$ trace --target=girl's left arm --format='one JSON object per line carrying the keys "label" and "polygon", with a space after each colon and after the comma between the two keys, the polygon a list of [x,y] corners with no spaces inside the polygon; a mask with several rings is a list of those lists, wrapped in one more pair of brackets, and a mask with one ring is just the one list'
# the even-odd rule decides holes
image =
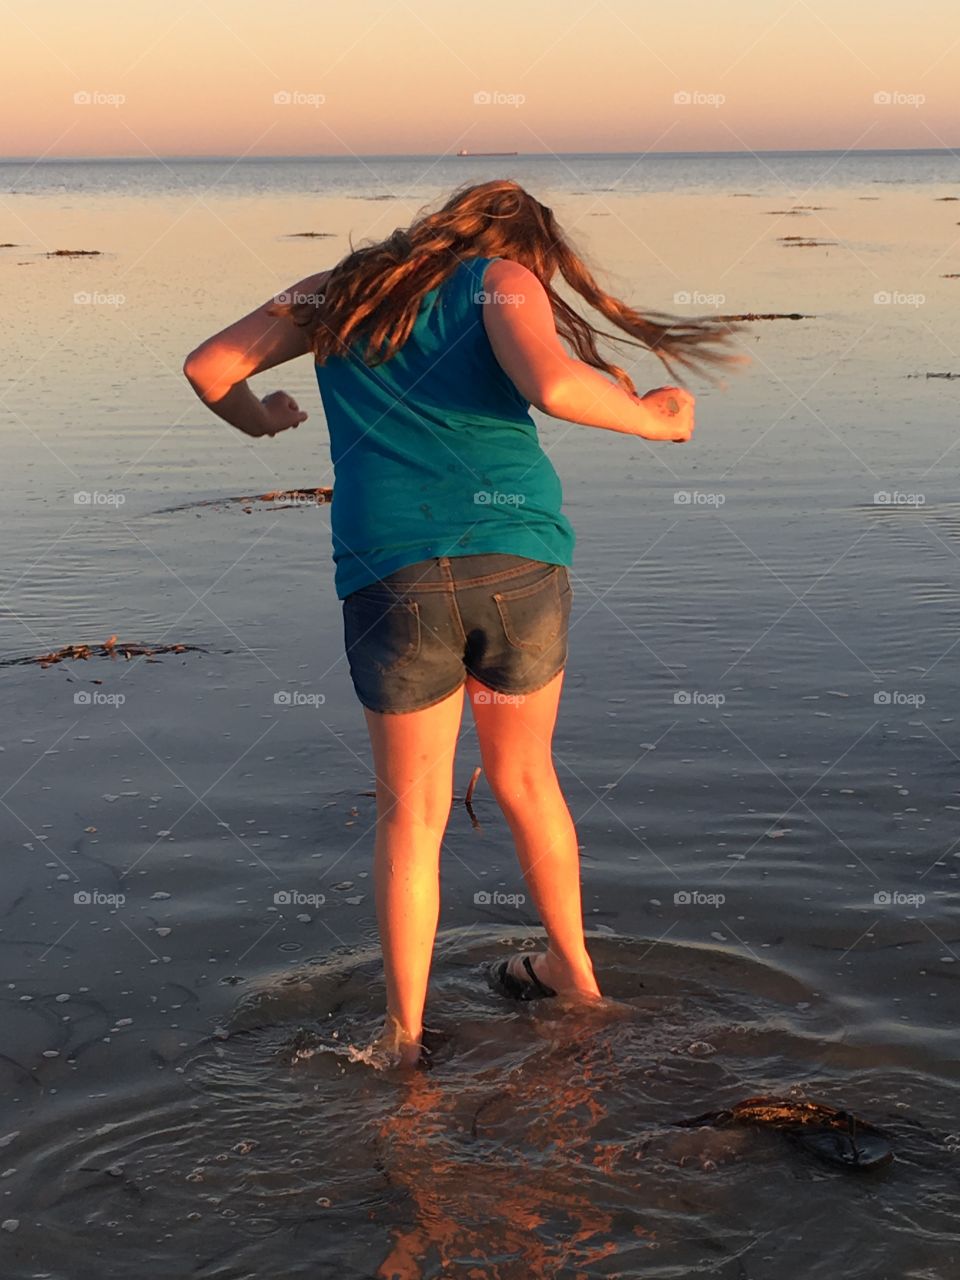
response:
{"label": "girl's left arm", "polygon": [[287,316],[270,316],[267,309],[277,302],[309,302],[321,300],[329,270],[307,277],[199,345],[185,358],[183,371],[197,395],[218,416],[251,437],[271,435],[297,425],[308,417],[285,392],[277,391],[260,401],[247,386],[247,378],[308,353],[312,347],[306,331]]}

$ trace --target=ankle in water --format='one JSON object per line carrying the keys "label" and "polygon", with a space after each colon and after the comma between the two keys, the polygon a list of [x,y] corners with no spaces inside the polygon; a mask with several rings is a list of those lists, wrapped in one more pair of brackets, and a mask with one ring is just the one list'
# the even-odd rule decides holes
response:
{"label": "ankle in water", "polygon": [[574,989],[587,993],[596,992],[597,986],[592,964],[588,956],[584,955],[573,960],[562,958],[549,949],[540,964],[544,974],[552,980],[552,985],[565,989]]}
{"label": "ankle in water", "polygon": [[377,1042],[383,1050],[396,1057],[401,1065],[415,1065],[419,1060],[421,1053],[421,1031],[413,1034],[403,1028],[396,1019],[388,1015]]}

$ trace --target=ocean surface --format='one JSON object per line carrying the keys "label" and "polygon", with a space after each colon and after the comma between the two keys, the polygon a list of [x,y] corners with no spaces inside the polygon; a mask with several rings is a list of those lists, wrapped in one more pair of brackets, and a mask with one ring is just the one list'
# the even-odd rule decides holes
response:
{"label": "ocean surface", "polygon": [[[960,169],[955,152],[0,163],[0,272],[5,296],[0,411],[5,467],[0,625],[3,1042],[0,1046],[0,1273],[12,1279],[313,1277],[713,1277],[734,1280],[952,1280],[960,1265],[957,1201],[960,1142],[960,723],[958,713],[960,506]],[[539,939],[504,823],[481,779],[474,828],[461,800],[480,755],[465,719],[443,865],[443,909],[427,1017],[434,1068],[407,1082],[365,1060],[383,999],[371,886],[373,786],[365,726],[345,668],[326,506],[261,496],[332,483],[327,432],[309,358],[255,378],[258,395],[283,387],[311,414],[298,432],[252,442],[204,410],[179,372],[185,355],[203,339],[368,238],[385,236],[462,182],[514,176],[547,202],[608,288],[634,305],[681,314],[801,315],[750,323],[738,339],[753,362],[718,388],[699,381],[695,442],[681,450],[537,416],[578,536],[570,657],[555,744],[557,766],[582,842],[584,904],[598,976],[619,1015],[580,1019],[548,1006],[508,1007],[484,987],[483,962]],[[834,1170],[763,1130],[676,1129],[673,1124],[758,1094],[848,1108],[889,1133],[897,1158],[874,1174]],[[626,362],[642,390],[671,381],[650,355]],[[40,666],[36,656],[117,637],[106,649]],[[122,657],[130,643],[162,651]]]}

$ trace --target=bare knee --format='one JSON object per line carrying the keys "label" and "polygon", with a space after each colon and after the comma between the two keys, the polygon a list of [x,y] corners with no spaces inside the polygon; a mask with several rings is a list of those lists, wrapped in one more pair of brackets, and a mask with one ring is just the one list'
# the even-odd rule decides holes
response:
{"label": "bare knee", "polygon": [[382,791],[378,793],[377,810],[377,831],[397,842],[407,841],[413,844],[441,840],[449,819],[452,797],[399,797]]}
{"label": "bare knee", "polygon": [[486,763],[485,770],[487,781],[499,805],[508,816],[512,812],[534,811],[532,807],[558,789],[556,774],[551,757],[532,760],[513,760],[507,759]]}

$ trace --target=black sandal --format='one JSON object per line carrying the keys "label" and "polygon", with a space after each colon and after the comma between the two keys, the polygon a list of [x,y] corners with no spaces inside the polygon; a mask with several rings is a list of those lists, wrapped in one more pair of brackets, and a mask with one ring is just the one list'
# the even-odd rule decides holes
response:
{"label": "black sandal", "polygon": [[538,978],[529,955],[523,955],[523,966],[530,978],[529,982],[522,981],[509,972],[509,965],[512,957],[493,962],[489,967],[487,973],[488,981],[493,990],[510,999],[525,1001],[556,996],[557,992],[545,984]]}

